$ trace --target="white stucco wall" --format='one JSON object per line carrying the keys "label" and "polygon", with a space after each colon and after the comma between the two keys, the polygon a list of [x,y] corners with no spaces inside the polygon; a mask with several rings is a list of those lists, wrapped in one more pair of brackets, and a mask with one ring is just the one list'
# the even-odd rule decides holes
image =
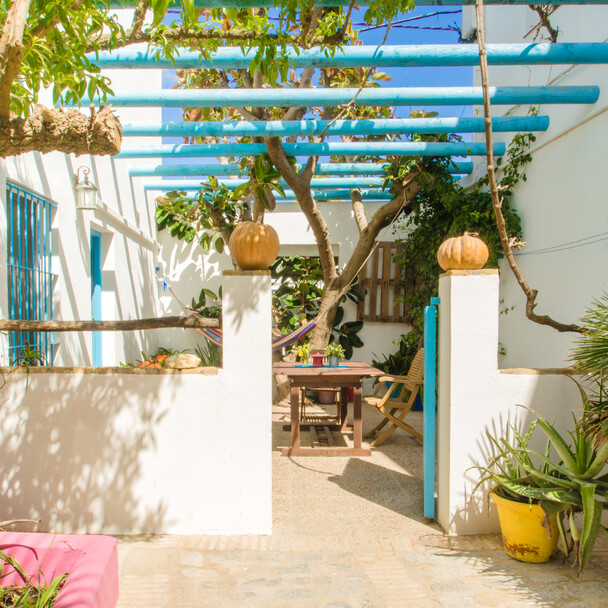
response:
{"label": "white stucco wall", "polygon": [[[593,105],[545,105],[539,107],[539,113],[551,117],[548,132],[539,133],[531,149],[533,160],[527,171],[528,180],[520,183],[515,190],[512,202],[522,218],[525,245],[517,260],[530,286],[538,291],[536,313],[549,315],[564,323],[577,323],[592,301],[608,289],[608,274],[604,261],[608,253],[608,200],[603,182],[608,170],[608,156],[604,153],[608,134],[608,65],[569,66],[490,67],[490,85],[495,86],[551,84],[561,86],[596,85],[600,86],[600,99]],[[504,308],[516,308],[500,318],[500,341],[507,351],[500,365],[511,367],[545,367],[561,366],[566,362],[575,334],[564,334],[528,321],[525,317],[525,299],[507,266],[502,263],[500,290]],[[550,18],[552,25],[559,28],[558,42],[605,42],[608,38],[608,8],[601,6],[561,6]],[[533,42],[532,37],[522,38],[539,20],[528,7],[485,7],[486,17],[487,43],[510,42]],[[528,107],[493,106],[493,113],[526,114]],[[463,31],[475,23],[474,8],[463,7]],[[495,134],[496,140],[510,141],[511,134]],[[475,68],[474,83],[480,84],[479,68]],[[484,170],[481,159],[477,164],[477,177]],[[561,250],[541,253],[544,249],[562,246]],[[473,115],[482,115],[482,108],[476,108]]]}
{"label": "white stucco wall", "polygon": [[[271,426],[270,277],[263,273],[246,273],[224,277],[224,368],[219,370],[196,370],[192,373],[173,373],[169,370],[118,370],[93,368],[77,371],[34,368],[27,379],[23,370],[4,370],[10,379],[2,394],[0,428],[0,493],[3,497],[3,516],[10,518],[41,518],[41,531],[78,533],[270,534],[272,525],[271,476]],[[243,369],[247,369],[247,381],[243,380]]]}
{"label": "white stucco wall", "polygon": [[[93,228],[102,235],[102,319],[133,319],[158,316],[158,288],[154,273],[158,262],[158,247],[153,213],[154,205],[129,179],[125,162],[108,157],[76,156],[53,152],[48,154],[31,153],[0,160],[0,219],[2,244],[0,256],[0,281],[6,286],[6,180],[33,192],[57,204],[53,227],[53,250],[52,271],[57,274],[53,297],[53,318],[57,320],[91,319],[90,233]],[[153,332],[138,332],[116,333],[104,332],[102,361],[103,365],[115,365],[140,358],[140,351],[155,349]],[[58,365],[91,365],[91,333],[59,333],[60,344],[54,363]],[[73,187],[76,173],[80,166],[91,168],[90,179],[98,188],[99,210],[76,210]],[[160,87],[160,71],[108,71],[114,89]],[[117,112],[122,120],[160,120],[160,108],[122,108]],[[6,290],[1,289],[0,316],[8,318]],[[42,102],[51,105],[51,99],[43,95]],[[156,138],[148,138],[148,144]]]}
{"label": "white stucco wall", "polygon": [[[571,411],[580,408],[580,395],[574,382],[565,375],[549,370],[517,369],[498,369],[498,340],[499,280],[497,271],[450,271],[440,278],[438,390],[437,445],[437,469],[438,523],[450,534],[498,533],[498,522],[494,505],[488,503],[489,484],[472,493],[480,478],[480,471],[470,468],[476,465],[486,465],[494,452],[485,432],[504,437],[509,421],[521,430],[526,430],[534,415],[519,405],[531,408],[550,420],[563,432],[572,428]],[[536,439],[542,452],[544,444],[540,431]]]}

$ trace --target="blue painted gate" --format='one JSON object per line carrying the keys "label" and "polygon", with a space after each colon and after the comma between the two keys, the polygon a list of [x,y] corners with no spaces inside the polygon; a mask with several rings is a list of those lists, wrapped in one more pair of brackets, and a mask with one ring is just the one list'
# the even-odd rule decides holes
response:
{"label": "blue painted gate", "polygon": [[423,432],[424,504],[424,517],[435,519],[435,476],[436,418],[436,370],[437,348],[437,308],[440,302],[439,297],[434,297],[424,311],[424,361],[423,422]]}

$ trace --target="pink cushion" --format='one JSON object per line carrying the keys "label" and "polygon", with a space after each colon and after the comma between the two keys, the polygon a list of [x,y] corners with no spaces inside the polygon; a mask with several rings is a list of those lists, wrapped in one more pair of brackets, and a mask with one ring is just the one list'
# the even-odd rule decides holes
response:
{"label": "pink cushion", "polygon": [[[0,532],[0,550],[16,559],[34,583],[49,583],[57,576],[68,573],[67,580],[53,608],[114,608],[118,598],[118,573],[117,540],[111,537],[95,535],[69,535],[57,534]],[[4,573],[9,575],[0,579],[0,585],[23,584],[22,579],[12,568],[5,566]]]}

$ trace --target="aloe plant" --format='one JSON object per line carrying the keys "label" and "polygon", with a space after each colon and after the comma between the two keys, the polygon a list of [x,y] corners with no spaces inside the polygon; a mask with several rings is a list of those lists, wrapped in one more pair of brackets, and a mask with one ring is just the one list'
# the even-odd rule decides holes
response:
{"label": "aloe plant", "polygon": [[[608,533],[608,529],[601,524],[602,511],[608,508],[608,474],[601,474],[608,461],[608,442],[599,447],[585,432],[584,428],[574,419],[575,429],[566,440],[548,420],[531,410],[535,417],[525,434],[519,434],[512,424],[509,428],[514,440],[487,435],[497,452],[486,467],[480,466],[482,477],[477,487],[487,481],[493,482],[503,496],[518,501],[539,504],[548,516],[554,513],[558,515],[557,523],[565,554],[574,556],[573,566],[581,573],[590,557],[599,532]],[[530,440],[535,428],[540,428],[547,438],[546,446],[543,452],[530,448]],[[584,410],[589,406],[589,397],[579,383]],[[576,516],[582,513],[582,524],[578,524]]]}
{"label": "aloe plant", "polygon": [[[27,608],[51,608],[55,603],[59,593],[67,578],[67,574],[57,576],[49,583],[34,584],[33,577],[29,577],[16,559],[0,550],[0,607]],[[23,585],[2,586],[2,578],[14,571],[23,581]],[[6,566],[10,567],[7,573],[3,570]]]}

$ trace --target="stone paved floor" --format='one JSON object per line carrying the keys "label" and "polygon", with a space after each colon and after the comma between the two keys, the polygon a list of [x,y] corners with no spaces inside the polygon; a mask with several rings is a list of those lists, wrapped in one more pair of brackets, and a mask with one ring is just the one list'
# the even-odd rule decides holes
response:
{"label": "stone paved floor", "polygon": [[[119,544],[120,608],[435,608],[471,608],[490,607],[513,608],[606,608],[608,604],[608,539],[601,539],[586,571],[578,579],[574,571],[559,560],[540,565],[522,564],[505,556],[498,536],[446,538],[435,524],[425,521],[422,515],[421,446],[414,439],[399,433],[373,453],[372,458],[303,458],[291,459],[280,456],[279,448],[287,444],[288,435],[280,428],[289,415],[286,407],[275,407],[273,466],[273,535],[269,537],[166,536],[122,538]],[[365,411],[366,429],[374,424],[373,412]],[[421,414],[415,414],[415,426],[421,426]]]}

